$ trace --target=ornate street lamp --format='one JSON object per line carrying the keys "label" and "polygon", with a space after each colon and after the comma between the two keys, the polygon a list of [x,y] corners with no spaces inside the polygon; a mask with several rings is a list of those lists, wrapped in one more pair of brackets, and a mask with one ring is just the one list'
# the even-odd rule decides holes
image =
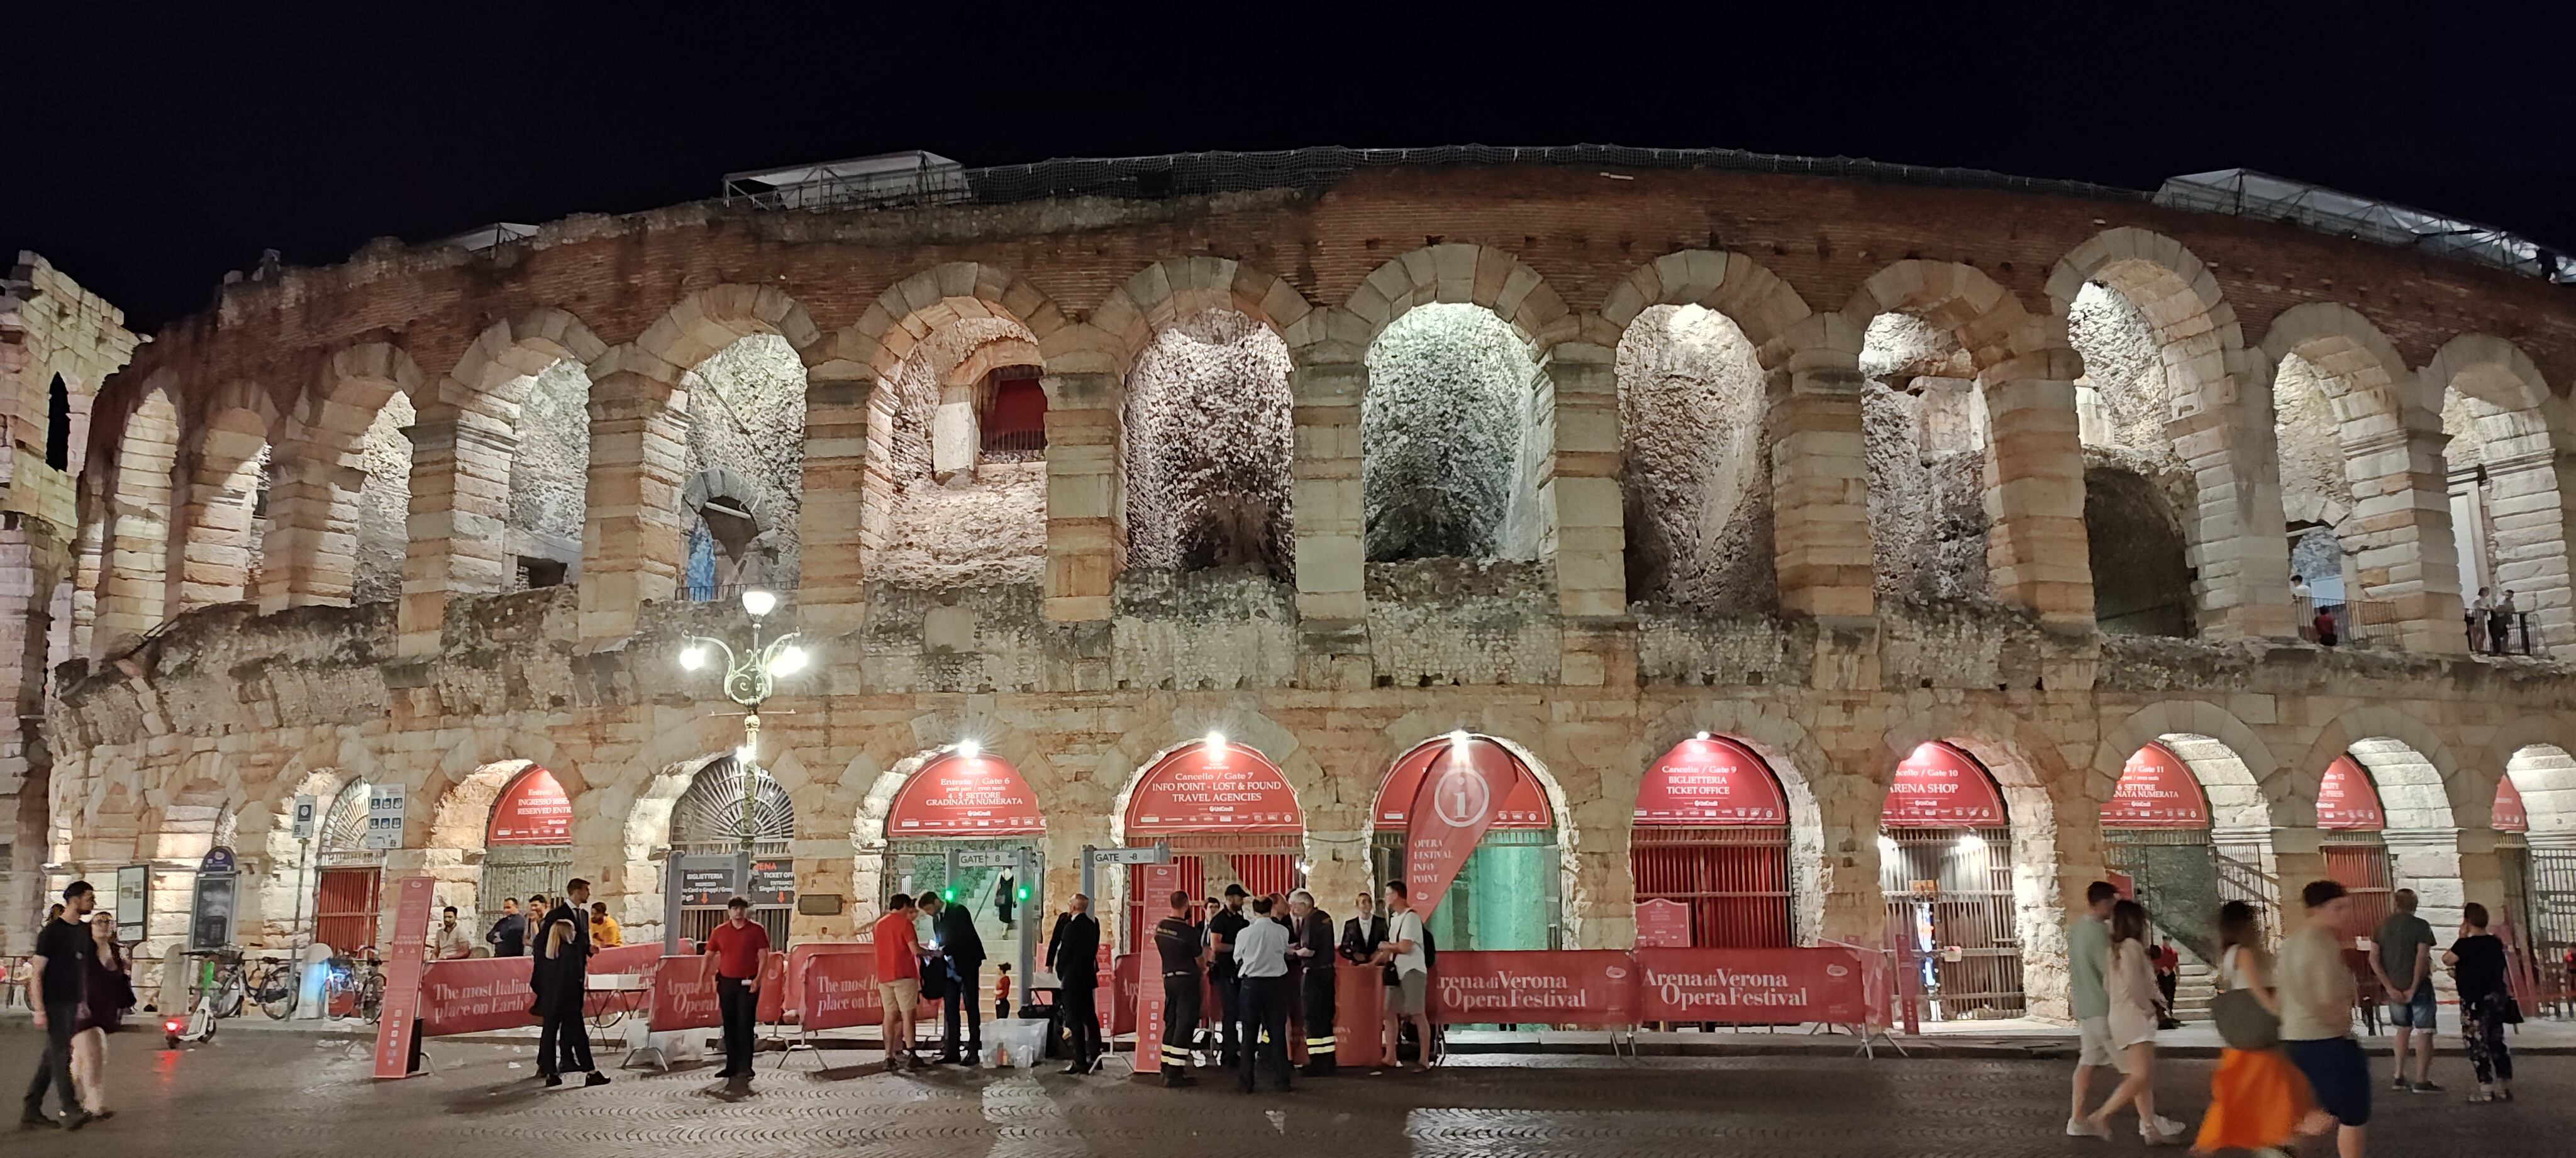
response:
{"label": "ornate street lamp", "polygon": [[773,693],[776,679],[802,672],[810,659],[804,649],[794,644],[799,634],[791,631],[765,643],[761,639],[765,616],[776,608],[776,594],[757,588],[743,591],[741,605],[752,621],[751,642],[746,650],[738,654],[721,639],[687,635],[688,646],[679,657],[681,667],[692,672],[707,667],[710,647],[723,654],[723,688],[728,697],[746,709],[743,741],[734,754],[741,771],[742,798],[735,831],[739,848],[746,856],[753,853],[758,831],[757,814],[759,709]]}

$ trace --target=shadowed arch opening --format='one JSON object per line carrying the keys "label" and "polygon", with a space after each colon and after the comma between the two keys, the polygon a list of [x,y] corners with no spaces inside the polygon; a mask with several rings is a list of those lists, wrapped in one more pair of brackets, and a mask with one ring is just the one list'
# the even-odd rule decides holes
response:
{"label": "shadowed arch opening", "polygon": [[99,577],[101,591],[94,637],[99,655],[110,654],[128,647],[163,621],[168,603],[167,585],[173,482],[178,455],[178,414],[167,390],[157,385],[148,388],[125,426],[116,450],[114,479],[108,497],[107,562]]}
{"label": "shadowed arch opening", "polygon": [[748,587],[794,588],[799,570],[798,514],[802,499],[807,374],[798,351],[783,335],[755,332],[736,339],[690,369],[682,378],[690,409],[680,511],[685,552],[681,590],[693,602],[729,597]]}
{"label": "shadowed arch opening", "polygon": [[1156,330],[1152,341],[1137,354],[1128,373],[1125,421],[1126,514],[1130,566],[1174,570],[1250,567],[1278,580],[1291,578],[1290,460],[1293,435],[1289,348],[1271,327],[1229,308],[1198,310]]}
{"label": "shadowed arch opening", "polygon": [[1623,436],[1621,462],[1629,601],[1667,603],[1715,613],[1768,611],[1778,604],[1770,515],[1770,453],[1765,420],[1767,399],[1764,374],[1751,343],[1730,317],[1698,305],[1658,305],[1645,308],[1625,329],[1616,351],[1615,368]]}
{"label": "shadowed arch opening", "polygon": [[944,298],[905,316],[900,332],[921,331],[877,384],[870,400],[861,539],[862,566],[870,579],[907,587],[1035,583],[1041,576],[1045,561],[1047,468],[1043,450],[1033,454],[998,445],[988,451],[983,434],[1007,385],[1027,398],[1026,382],[1044,382],[1035,333],[1002,305],[977,298]]}
{"label": "shadowed arch opening", "polygon": [[1532,560],[1539,556],[1541,530],[1536,481],[1547,450],[1534,417],[1535,391],[1543,380],[1534,348],[1495,311],[1473,304],[1442,302],[1416,306],[1386,325],[1367,350],[1368,383],[1361,414],[1364,543],[1369,562],[1387,563],[1436,558]]}
{"label": "shadowed arch opening", "polygon": [[2174,497],[2131,469],[2098,465],[2085,471],[2084,517],[2097,625],[2103,633],[2187,637],[2193,635],[2193,575]]}

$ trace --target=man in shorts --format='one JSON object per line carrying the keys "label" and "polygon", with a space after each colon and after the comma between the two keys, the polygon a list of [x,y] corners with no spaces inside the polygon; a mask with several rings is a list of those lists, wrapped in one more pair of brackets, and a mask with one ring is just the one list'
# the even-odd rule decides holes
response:
{"label": "man in shorts", "polygon": [[913,897],[899,893],[891,896],[885,913],[872,926],[871,933],[877,978],[884,1012],[881,1028],[889,1073],[910,1069],[920,1064],[912,1055],[916,1011],[920,994],[920,950]]}
{"label": "man in shorts", "polygon": [[2070,1006],[2079,1028],[2079,1058],[2072,1077],[2072,1102],[2065,1132],[2069,1136],[2110,1137],[2108,1127],[2092,1125],[2087,1112],[2089,1085],[2095,1069],[2116,1065],[2124,1053],[2112,1044],[2106,981],[2111,952],[2107,920],[2117,899],[2117,889],[2108,882],[2095,881],[2086,890],[2087,912],[2069,927]]}
{"label": "man in shorts", "polygon": [[2328,879],[2306,884],[2302,896],[2308,920],[2284,940],[2275,975],[2280,1005],[2280,1035],[2285,1052],[2308,1081],[2316,1106],[2338,1124],[2337,1148],[2340,1158],[2359,1158],[2364,1152],[2364,1130],[2372,1111],[2368,1062],[2351,1030],[2351,1012],[2355,995],[2355,977],[2341,953],[2349,937],[2350,902],[2343,885]]}
{"label": "man in shorts", "polygon": [[1397,1064],[1402,1022],[1411,1020],[1422,1046],[1412,1069],[1418,1073],[1427,1071],[1434,1040],[1427,1014],[1427,960],[1424,952],[1425,932],[1421,917],[1411,910],[1406,886],[1401,882],[1389,882],[1383,891],[1388,913],[1387,939],[1378,949],[1373,960],[1388,967],[1384,1015],[1385,1041],[1383,1058],[1375,1074]]}
{"label": "man in shorts", "polygon": [[[2430,1080],[2436,1029],[2436,1003],[2431,971],[2432,955],[2436,940],[2430,924],[2415,914],[2420,900],[2412,889],[2398,889],[2392,896],[2393,910],[2375,931],[2371,963],[2389,1007],[2389,1022],[2394,1030],[2395,1073],[2391,1087],[2400,1092],[2439,1092],[2441,1088]],[[2416,1063],[2416,1077],[2411,1083],[2406,1075],[2411,1044]]]}

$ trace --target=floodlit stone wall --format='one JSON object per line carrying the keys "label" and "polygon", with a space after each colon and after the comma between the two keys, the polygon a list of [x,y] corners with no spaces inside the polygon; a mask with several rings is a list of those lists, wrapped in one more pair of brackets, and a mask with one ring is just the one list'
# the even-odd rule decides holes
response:
{"label": "floodlit stone wall", "polygon": [[1159,332],[1129,373],[1124,421],[1129,565],[1150,568],[1256,566],[1283,579],[1289,574],[1293,519],[1289,503],[1293,400],[1288,384],[1292,358],[1277,333],[1239,312],[1212,309]]}
{"label": "floodlit stone wall", "polygon": [[[1344,896],[1367,879],[1368,803],[1398,753],[1461,727],[1519,744],[1557,801],[1568,943],[1616,947],[1633,936],[1629,822],[1641,778],[1672,745],[1702,730],[1753,744],[1792,798],[1799,934],[1874,941],[1885,927],[1874,835],[1894,764],[1921,742],[1954,742],[1995,774],[2011,812],[2014,922],[2035,1007],[2063,1008],[2063,919],[2105,862],[2097,813],[2130,753],[2169,738],[2276,879],[2321,873],[2312,808],[2324,766],[2352,751],[2389,798],[2402,871],[2442,905],[2504,896],[2485,811],[2508,768],[2531,800],[2576,799],[2576,684],[2555,660],[2460,655],[2439,399],[2456,387],[2539,423],[2481,434],[2480,464],[2537,456],[2509,499],[2523,567],[2563,566],[2555,383],[2576,380],[2576,316],[2553,286],[2341,240],[2133,202],[1717,172],[1358,171],[1327,192],[774,214],[703,205],[556,223],[501,255],[372,247],[345,265],[233,288],[101,386],[78,487],[89,643],[40,700],[55,765],[33,827],[43,860],[90,873],[149,858],[175,877],[230,825],[259,879],[253,929],[298,893],[277,836],[295,793],[357,780],[405,784],[418,808],[385,864],[471,904],[481,864],[475,822],[504,767],[544,763],[575,799],[574,862],[642,936],[653,933],[673,802],[741,729],[711,680],[675,663],[683,634],[744,634],[738,607],[680,601],[688,480],[720,458],[793,492],[797,584],[771,625],[802,631],[815,660],[764,712],[762,763],[794,801],[797,887],[818,902],[797,937],[849,937],[871,911],[886,798],[923,756],[971,738],[1024,772],[1046,816],[1047,898],[1071,892],[1080,848],[1121,839],[1120,801],[1157,754],[1216,729],[1276,761],[1297,793],[1315,889]],[[2325,651],[2294,637],[2287,532],[2314,439],[2284,432],[2317,415],[2347,484],[2354,579],[2390,609],[2402,647]],[[2087,530],[2088,469],[2130,469],[2174,522],[2192,610],[2189,637],[2105,634]],[[414,406],[401,600],[352,605],[333,543],[368,524],[338,471],[395,394]],[[1045,453],[1035,461],[966,461],[978,385],[994,366],[1036,366],[1047,398]],[[1218,492],[1260,497],[1267,556],[1211,568],[1187,550],[1183,506]],[[732,447],[708,446],[705,398],[732,348],[765,349],[762,381],[793,383]],[[207,566],[249,556],[229,471],[276,446],[257,603]],[[581,543],[572,587],[512,593],[501,542],[540,526]],[[1211,446],[1178,414],[1261,418],[1259,437]],[[1175,487],[1155,462],[1215,460],[1245,480]],[[1217,383],[1223,409],[1170,406],[1181,383]],[[2333,286],[2388,287],[2349,305]],[[2297,396],[2304,363],[2324,406]]]}

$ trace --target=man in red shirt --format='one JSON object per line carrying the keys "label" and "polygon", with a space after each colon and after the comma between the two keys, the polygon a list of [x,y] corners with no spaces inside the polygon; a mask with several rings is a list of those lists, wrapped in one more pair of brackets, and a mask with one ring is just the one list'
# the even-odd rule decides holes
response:
{"label": "man in red shirt", "polygon": [[917,1005],[920,992],[920,948],[915,920],[916,905],[910,896],[900,893],[891,896],[885,913],[873,925],[871,932],[877,978],[884,1012],[881,1027],[889,1072],[913,1068],[920,1063],[911,1056]]}
{"label": "man in red shirt", "polygon": [[728,902],[726,919],[707,936],[705,952],[716,956],[716,982],[727,1063],[717,1076],[733,1080],[736,1090],[746,1090],[753,1071],[753,1034],[761,963],[771,944],[764,928],[748,919],[750,904],[744,897],[734,897]]}

